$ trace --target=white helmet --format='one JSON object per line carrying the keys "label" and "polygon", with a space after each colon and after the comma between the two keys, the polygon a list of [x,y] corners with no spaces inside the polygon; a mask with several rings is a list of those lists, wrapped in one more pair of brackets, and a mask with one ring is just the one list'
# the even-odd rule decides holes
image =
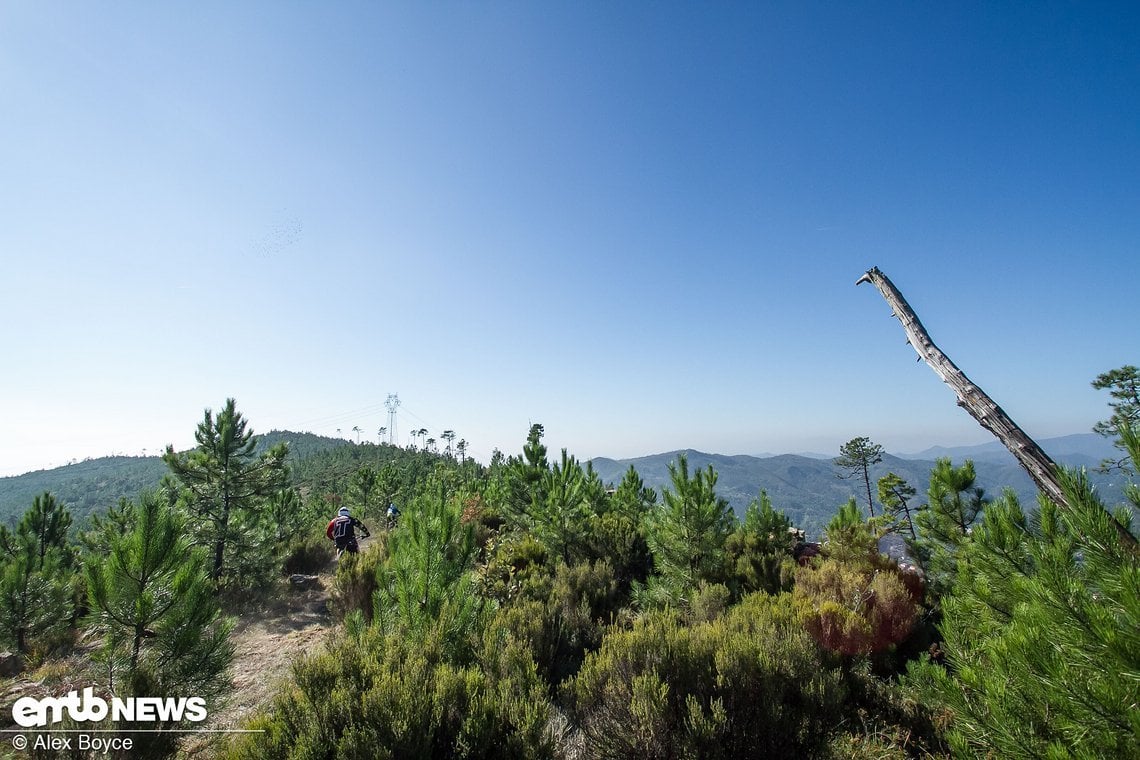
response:
{"label": "white helmet", "polygon": [[338,512],[338,516],[350,516],[350,510],[346,507],[341,507]]}

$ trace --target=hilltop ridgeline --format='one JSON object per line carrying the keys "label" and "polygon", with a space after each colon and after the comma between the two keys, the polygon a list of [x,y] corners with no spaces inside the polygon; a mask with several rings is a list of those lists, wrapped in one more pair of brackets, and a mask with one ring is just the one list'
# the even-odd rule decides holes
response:
{"label": "hilltop ridgeline", "polygon": [[[817,536],[839,505],[855,493],[853,481],[840,479],[831,458],[790,454],[771,456],[724,455],[685,450],[693,466],[703,468],[711,464],[719,475],[718,490],[739,516],[762,489],[799,526]],[[109,456],[0,479],[0,525],[13,523],[39,493],[50,492],[71,511],[78,523],[103,512],[123,498],[133,498],[142,490],[154,487],[169,471],[159,456]],[[976,446],[948,448],[937,446],[909,456],[888,455],[870,470],[874,479],[892,471],[912,483],[926,483],[937,458],[949,457],[957,463],[969,458],[975,461],[979,484],[995,497],[1001,488],[1010,487],[1025,501],[1032,501],[1035,490],[1030,480],[1001,445],[995,442]],[[265,451],[282,442],[289,445],[289,463],[299,480],[317,488],[326,488],[339,478],[349,475],[349,464],[363,462],[380,447],[371,443],[355,444],[344,439],[299,432],[273,430],[258,437],[258,451]],[[591,462],[604,483],[617,483],[632,464],[648,486],[658,489],[669,482],[668,466],[681,452],[675,451],[628,459],[595,458]],[[1058,462],[1091,470],[1114,450],[1106,439],[1092,433],[1042,440],[1042,445]],[[1113,503],[1121,499],[1120,479],[1094,472],[1090,475],[1106,502]]]}

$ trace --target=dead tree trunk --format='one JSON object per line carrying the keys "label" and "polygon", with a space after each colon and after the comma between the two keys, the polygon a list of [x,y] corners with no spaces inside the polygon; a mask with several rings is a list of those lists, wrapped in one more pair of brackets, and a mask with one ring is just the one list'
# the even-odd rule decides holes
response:
{"label": "dead tree trunk", "polygon": [[[986,429],[995,435],[1027,472],[1038,488],[1060,507],[1069,506],[1056,474],[1057,465],[983,390],[971,381],[933,342],[912,308],[886,275],[875,267],[865,273],[856,283],[870,282],[878,289],[902,325],[910,344],[918,354],[955,393],[961,406]],[[1127,544],[1136,546],[1136,539],[1113,518],[1112,522]]]}

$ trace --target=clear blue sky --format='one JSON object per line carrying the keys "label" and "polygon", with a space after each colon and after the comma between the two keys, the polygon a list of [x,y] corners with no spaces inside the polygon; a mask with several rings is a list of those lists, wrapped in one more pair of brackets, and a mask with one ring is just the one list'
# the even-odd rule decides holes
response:
{"label": "clear blue sky", "polygon": [[722,453],[833,451],[861,434],[901,452],[988,439],[908,345],[877,291],[855,280],[875,264],[898,284],[941,347],[1033,436],[1085,432],[1106,413],[1106,394],[1089,388],[1096,373],[1140,360],[1136,290],[1140,264],[1140,7],[1134,3],[300,3],[64,3],[10,0],[0,7],[0,476],[61,464],[72,458],[188,447],[203,410],[233,396],[257,432],[278,428],[376,438],[389,392],[403,399],[398,431],[453,428],[479,458],[520,449],[531,421],[546,424],[548,444],[585,458],[633,456],[687,447]]}

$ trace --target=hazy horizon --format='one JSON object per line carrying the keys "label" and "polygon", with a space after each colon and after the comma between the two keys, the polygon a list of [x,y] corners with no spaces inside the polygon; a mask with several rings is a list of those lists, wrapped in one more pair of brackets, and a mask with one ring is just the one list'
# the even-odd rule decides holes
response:
{"label": "hazy horizon", "polygon": [[[706,449],[696,446],[686,446],[613,456],[603,453],[584,455],[579,451],[568,450],[569,454],[576,456],[581,461],[600,459],[623,460],[649,458],[677,451],[694,450],[707,454],[721,456],[749,456],[761,458],[788,455],[793,455],[817,458],[830,458],[838,456],[839,441],[836,445],[833,454],[823,450],[802,449],[790,450],[734,451]],[[17,471],[5,471],[0,467],[0,478],[13,477],[34,472],[54,469],[101,458],[120,456],[130,457],[161,456],[162,447],[136,450],[110,451],[99,454],[69,457],[56,462]],[[950,444],[938,442],[909,449],[884,446],[885,453],[901,458],[915,458],[932,448],[966,448],[990,444],[1000,447],[1000,441],[986,432],[982,440]],[[335,434],[329,436],[311,431],[275,427],[271,430],[254,429],[255,436],[271,432],[305,433],[332,438],[341,438],[350,444],[356,441],[354,435],[347,435],[343,428],[340,437]],[[525,441],[525,434],[514,448],[503,449],[504,455],[519,454]],[[547,436],[543,438],[550,451],[557,451],[563,448]],[[1090,432],[1050,436],[1040,440],[1050,440],[1079,435],[1094,435]],[[175,446],[175,450],[184,450],[194,446],[191,440],[183,446]],[[375,443],[377,436],[370,440],[362,434],[360,442]],[[475,457],[485,464],[488,457]],[[1106,438],[1105,447],[1112,447]],[[443,448],[441,440],[436,448]]]}

